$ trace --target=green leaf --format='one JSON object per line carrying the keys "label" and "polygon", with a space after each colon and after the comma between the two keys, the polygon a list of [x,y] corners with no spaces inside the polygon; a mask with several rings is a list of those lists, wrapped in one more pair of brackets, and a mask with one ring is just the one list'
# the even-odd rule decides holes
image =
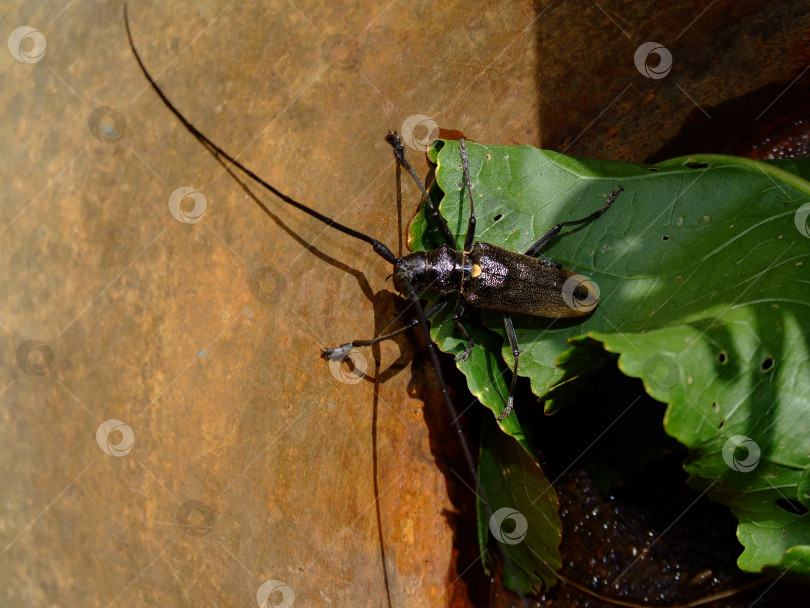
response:
{"label": "green leaf", "polygon": [[479,542],[486,566],[486,544],[490,533],[508,556],[513,568],[503,563],[503,579],[506,586],[514,591],[518,586],[523,593],[535,593],[554,584],[556,577],[554,573],[562,566],[559,548],[561,537],[561,524],[558,514],[559,503],[557,494],[534,459],[488,421],[483,427],[479,458],[479,472],[493,516],[491,521],[481,502],[477,503]]}
{"label": "green leaf", "polygon": [[[642,379],[649,394],[668,405],[664,429],[688,448],[690,483],[731,508],[741,522],[737,534],[745,549],[738,562],[747,571],[793,566],[793,572],[809,571],[810,515],[784,508],[792,503],[810,506],[808,494],[798,491],[810,466],[810,350],[806,329],[810,324],[808,302],[810,185],[800,177],[810,175],[808,160],[773,163],[716,155],[702,155],[671,160],[653,166],[607,161],[582,160],[528,147],[483,146],[467,142],[478,225],[475,238],[522,253],[556,223],[585,217],[599,207],[609,193],[620,184],[625,190],[606,214],[588,225],[565,228],[542,254],[589,278],[600,290],[599,304],[587,318],[565,321],[513,316],[522,353],[518,374],[529,377],[533,391],[559,408],[609,355],[596,353],[592,340],[618,356],[622,372]],[[457,142],[441,142],[433,149],[438,187],[445,193],[440,207],[457,239],[462,242],[470,207],[460,186],[462,173]],[[499,366],[487,359],[489,370],[479,365],[480,356],[459,368],[474,381],[481,402],[499,412],[505,387]],[[462,347],[449,318],[435,322],[433,332],[441,349],[458,354]],[[421,217],[413,226],[413,248],[434,248],[435,236]],[[513,363],[498,316],[483,314],[483,322],[500,341],[502,360]],[[555,366],[558,356],[569,349],[567,371]],[[748,444],[760,453],[757,460],[749,457]],[[516,403],[516,413],[534,404]]]}

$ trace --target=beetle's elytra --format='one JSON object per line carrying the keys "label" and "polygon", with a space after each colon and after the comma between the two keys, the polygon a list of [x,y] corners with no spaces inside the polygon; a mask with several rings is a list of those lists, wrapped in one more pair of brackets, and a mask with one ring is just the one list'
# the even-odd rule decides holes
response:
{"label": "beetle's elytra", "polygon": [[[456,252],[443,245],[436,250],[414,253],[404,257],[394,270],[394,287],[403,293],[399,280],[401,275],[405,276],[417,290],[431,289],[441,295],[459,294],[471,305],[484,310],[554,318],[580,317],[592,310],[598,300],[598,292],[591,282],[556,264],[514,252],[488,243],[478,242],[467,252]],[[563,295],[563,286],[572,279],[576,283],[572,289],[573,306]]]}

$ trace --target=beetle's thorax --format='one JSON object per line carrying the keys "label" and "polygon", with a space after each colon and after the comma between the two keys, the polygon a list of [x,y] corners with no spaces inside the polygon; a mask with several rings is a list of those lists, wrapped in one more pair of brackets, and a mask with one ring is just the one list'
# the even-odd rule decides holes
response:
{"label": "beetle's thorax", "polygon": [[468,253],[451,249],[445,244],[434,250],[414,253],[403,257],[394,267],[394,286],[400,293],[404,293],[403,279],[407,280],[417,291],[430,290],[440,295],[463,292],[464,285],[470,279],[473,268]]}

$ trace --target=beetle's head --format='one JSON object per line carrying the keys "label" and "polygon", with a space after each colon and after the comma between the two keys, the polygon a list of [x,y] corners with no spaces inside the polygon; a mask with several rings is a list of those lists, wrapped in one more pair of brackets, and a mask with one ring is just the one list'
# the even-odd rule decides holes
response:
{"label": "beetle's head", "polygon": [[395,289],[400,293],[405,293],[403,279],[408,281],[418,292],[422,291],[425,286],[425,282],[427,271],[427,256],[425,252],[416,252],[403,257],[394,265],[393,281]]}

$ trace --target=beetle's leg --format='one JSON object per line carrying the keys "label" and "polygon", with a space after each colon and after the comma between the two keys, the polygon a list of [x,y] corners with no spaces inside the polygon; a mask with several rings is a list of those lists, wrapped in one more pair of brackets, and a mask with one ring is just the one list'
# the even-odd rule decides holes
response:
{"label": "beetle's leg", "polygon": [[[403,278],[403,293],[413,304],[420,322],[421,329],[426,340],[433,367],[455,430],[469,471],[475,484],[474,490],[478,500],[485,510],[487,521],[491,521],[493,516],[492,508],[487,498],[486,489],[481,483],[472,454],[459,421],[460,417],[450,396],[442,371],[438,356],[438,348],[431,338],[425,314],[422,310],[419,295],[407,278]],[[509,573],[519,597],[521,606],[528,606],[528,602],[522,592],[517,576],[514,562],[504,548],[504,543],[496,543],[504,564],[504,571]]]}
{"label": "beetle's leg", "polygon": [[474,343],[470,335],[461,322],[460,319],[465,309],[466,302],[464,297],[461,294],[457,299],[452,318],[458,330],[466,341],[467,344],[464,352],[455,357],[455,361],[462,361],[466,360],[474,347]]}
{"label": "beetle's leg", "polygon": [[405,157],[405,152],[399,135],[395,132],[389,132],[385,139],[392,147],[398,163],[409,173],[420,189],[430,215],[440,231],[445,242],[451,249],[458,250],[458,246],[454,237],[449,228],[445,219],[439,212],[421,181],[413,168]]}
{"label": "beetle's leg", "polygon": [[517,339],[513,323],[510,315],[504,313],[504,323],[508,340],[510,344],[514,358],[514,364],[513,373],[509,390],[507,404],[504,410],[497,416],[497,420],[502,420],[508,416],[514,408],[514,395],[516,387],[518,364],[519,357],[522,352],[518,347]]}
{"label": "beetle's leg", "polygon": [[582,219],[558,223],[553,227],[527,250],[524,255],[534,256],[542,251],[551,239],[560,231],[562,227],[581,224],[591,222],[599,217],[607,211],[623,189],[623,186],[618,186],[608,197],[600,209],[588,216]]}
{"label": "beetle's leg", "polygon": [[475,232],[476,219],[474,209],[472,190],[469,174],[469,164],[466,146],[463,138],[459,140],[459,147],[462,163],[463,176],[469,197],[470,203],[470,215],[463,250],[469,251],[473,243]]}
{"label": "beetle's leg", "polygon": [[[419,318],[415,317],[404,326],[392,332],[366,340],[355,340],[337,347],[323,349],[321,355],[324,359],[343,359],[354,347],[369,346],[390,339],[416,326],[419,322]],[[429,319],[443,309],[447,303],[447,299],[438,301],[424,311],[425,317]]]}

